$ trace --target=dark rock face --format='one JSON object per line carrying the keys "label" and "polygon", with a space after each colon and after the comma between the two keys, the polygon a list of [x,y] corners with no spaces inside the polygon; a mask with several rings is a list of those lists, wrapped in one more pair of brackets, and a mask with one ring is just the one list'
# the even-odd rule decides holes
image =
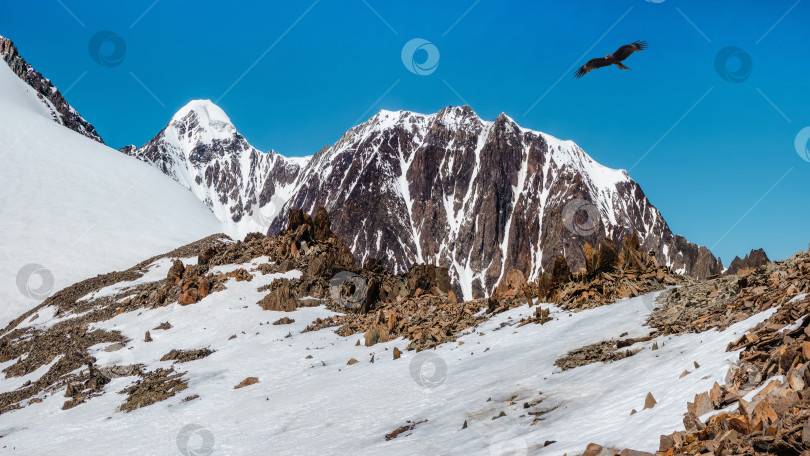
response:
{"label": "dark rock face", "polygon": [[[302,208],[309,212],[323,205],[332,216],[332,228],[361,259],[378,258],[395,273],[405,271],[414,263],[432,263],[448,268],[451,280],[467,299],[489,294],[505,273],[513,269],[522,270],[529,280],[536,280],[543,270],[550,270],[555,257],[564,255],[574,271],[584,267],[583,244],[598,245],[605,235],[617,242],[636,233],[642,250],[659,252],[658,261],[682,273],[701,278],[719,272],[717,260],[708,250],[673,234],[660,214],[625,171],[608,169],[598,164],[573,143],[522,128],[504,114],[492,122],[484,122],[467,106],[445,109],[434,115],[382,111],[365,123],[347,132],[335,145],[319,151],[305,167],[285,208]],[[286,225],[284,210],[268,232],[273,235]]]}
{"label": "dark rock face", "polygon": [[737,274],[740,270],[756,268],[756,267],[764,265],[770,262],[769,258],[764,250],[760,248],[761,249],[752,249],[751,252],[742,259],[737,256],[731,263],[725,273],[730,275],[733,274]]}
{"label": "dark rock face", "polygon": [[81,117],[75,109],[71,107],[57,88],[52,84],[50,80],[45,78],[21,57],[13,42],[0,36],[0,55],[16,75],[35,90],[38,98],[50,109],[54,121],[68,128],[103,144],[104,142],[91,124]]}

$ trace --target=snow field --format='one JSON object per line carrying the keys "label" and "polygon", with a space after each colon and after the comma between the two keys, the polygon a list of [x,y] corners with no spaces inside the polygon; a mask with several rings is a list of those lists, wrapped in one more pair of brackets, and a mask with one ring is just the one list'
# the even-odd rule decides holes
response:
{"label": "snow field", "polygon": [[[646,335],[650,329],[642,326],[650,312],[643,296],[572,314],[551,305],[552,322],[517,327],[516,322],[534,311],[526,305],[498,315],[458,339],[464,344],[450,343],[422,353],[404,351],[408,342],[400,339],[368,347],[355,345],[363,334],[340,338],[331,329],[301,333],[315,319],[335,314],[323,307],[300,308],[291,313],[264,311],[256,303],[265,295],[256,289],[281,277],[296,277],[300,271],[283,274],[255,275],[251,282],[228,280],[225,291],[213,293],[194,305],[135,310],[94,326],[119,331],[131,340],[124,349],[107,353],[100,344],[94,351],[100,365],[143,363],[148,370],[172,365],[158,360],[172,349],[212,348],[216,352],[200,360],[174,365],[188,380],[188,389],[169,399],[128,413],[117,412],[125,397],[117,393],[135,381],[135,377],[117,378],[105,386],[105,394],[67,411],[60,410],[65,399],[61,393],[46,397],[43,402],[0,416],[0,433],[8,454],[33,454],[59,450],[63,454],[109,453],[135,449],[142,454],[178,454],[178,441],[201,454],[210,449],[215,454],[441,454],[577,454],[590,442],[651,451],[658,446],[658,435],[680,429],[686,402],[723,379],[737,353],[724,351],[728,342],[769,315],[769,310],[725,330],[656,339],[639,345],[640,353],[610,364],[593,364],[562,372],[552,364],[570,350],[628,333],[628,337]],[[384,436],[410,421],[429,420],[387,442]],[[232,387],[251,375],[259,378],[259,383],[236,390]],[[648,391],[659,402],[653,409],[642,410]],[[534,424],[528,411],[553,409]],[[21,379],[0,380],[4,392],[19,385]],[[271,325],[284,315],[296,320],[290,325]],[[164,320],[172,324],[170,330],[154,330]],[[403,350],[401,359],[393,361],[393,347]],[[535,406],[524,410],[523,403],[545,398]],[[267,259],[261,257],[244,266],[248,269]],[[183,398],[195,394],[201,396],[186,403]],[[143,342],[147,329],[154,341]],[[685,369],[693,373],[679,379]],[[649,350],[654,341],[661,349]],[[350,357],[360,361],[347,366]],[[545,441],[557,442],[541,449]]]}

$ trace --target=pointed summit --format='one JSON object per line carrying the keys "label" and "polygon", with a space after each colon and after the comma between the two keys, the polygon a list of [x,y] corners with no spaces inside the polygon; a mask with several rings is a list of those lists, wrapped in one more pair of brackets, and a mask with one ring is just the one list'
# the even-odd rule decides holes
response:
{"label": "pointed summit", "polygon": [[289,192],[287,188],[309,160],[305,158],[288,159],[271,151],[264,153],[252,146],[237,130],[225,112],[209,99],[191,100],[174,114],[164,129],[151,140],[140,147],[132,146],[123,147],[120,151],[154,166],[191,191],[211,209],[218,219],[226,223],[228,235],[240,238],[249,232],[266,230],[276,213],[272,207],[263,213],[259,210],[272,203],[273,207],[280,206],[277,199]]}
{"label": "pointed summit", "polygon": [[192,100],[184,106],[172,117],[172,121],[179,120],[185,117],[190,113],[193,112],[202,120],[209,122],[223,123],[233,125],[230,119],[220,107],[208,99],[199,99],[197,100]]}
{"label": "pointed summit", "polygon": [[[189,139],[195,138],[197,143],[209,143],[213,140],[231,139],[238,132],[228,116],[221,108],[208,99],[192,100],[179,110],[171,119],[167,127],[181,127],[177,137],[185,136]],[[198,144],[190,144],[194,147]],[[192,136],[192,132],[197,134]]]}

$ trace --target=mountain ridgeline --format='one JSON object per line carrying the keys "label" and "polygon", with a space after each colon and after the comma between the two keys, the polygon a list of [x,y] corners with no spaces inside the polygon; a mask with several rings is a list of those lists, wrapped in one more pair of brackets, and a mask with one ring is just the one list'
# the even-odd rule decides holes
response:
{"label": "mountain ridgeline", "polygon": [[722,272],[722,264],[706,249],[672,233],[661,214],[624,170],[613,170],[597,163],[574,143],[521,127],[503,113],[494,121],[482,121],[470,107],[449,107],[430,115],[401,111],[381,111],[366,122],[347,131],[334,145],[326,147],[310,158],[287,158],[271,151],[263,154],[249,144],[219,107],[206,100],[194,100],[180,110],[160,133],[142,147],[128,146],[120,151],[151,164],[194,192],[240,238],[252,230],[276,234],[286,225],[289,209],[300,208],[312,215],[321,205],[331,213],[333,230],[346,241],[360,263],[375,257],[394,273],[406,272],[413,263],[431,263],[448,268],[455,289],[467,299],[487,295],[510,269],[519,269],[531,280],[550,268],[555,257],[564,255],[574,270],[585,266],[583,251],[586,242],[595,247],[606,235],[617,242],[637,232],[643,250],[656,250],[659,260],[677,272],[701,278]]}
{"label": "mountain ridgeline", "polygon": [[0,56],[8,65],[14,73],[34,90],[37,96],[49,109],[54,121],[100,143],[104,143],[102,139],[91,124],[87,121],[67,102],[60,91],[46,78],[22,58],[13,42],[4,37],[0,36]]}

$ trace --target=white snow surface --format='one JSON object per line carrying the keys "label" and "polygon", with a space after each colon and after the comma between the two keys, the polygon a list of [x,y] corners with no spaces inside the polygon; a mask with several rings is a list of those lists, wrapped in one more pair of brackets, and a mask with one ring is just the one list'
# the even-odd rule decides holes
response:
{"label": "white snow surface", "polygon": [[[256,289],[282,277],[296,277],[298,270],[284,274],[254,275],[253,281],[227,281],[225,291],[213,293],[194,305],[173,305],[124,313],[93,327],[120,331],[131,340],[124,349],[106,353],[104,344],[93,348],[99,366],[144,363],[148,370],[171,365],[159,359],[170,350],[209,347],[216,352],[200,360],[174,365],[189,381],[189,388],[175,396],[129,413],[117,412],[125,397],[117,393],[135,381],[136,377],[117,378],[105,386],[105,394],[63,412],[64,395],[61,391],[43,398],[42,402],[0,415],[0,433],[6,454],[114,454],[124,449],[140,454],[177,454],[180,433],[187,426],[198,426],[188,449],[194,454],[287,455],[300,454],[412,455],[417,454],[466,455],[538,454],[543,455],[579,454],[589,442],[654,452],[660,434],[681,429],[687,400],[721,382],[738,353],[724,351],[727,344],[774,312],[766,311],[721,331],[662,337],[638,345],[639,354],[608,364],[596,363],[563,372],[552,363],[570,350],[628,333],[630,337],[648,334],[650,328],[642,326],[652,309],[650,296],[622,300],[614,304],[572,314],[550,305],[552,320],[544,325],[515,325],[520,318],[535,311],[527,305],[500,314],[459,338],[463,345],[451,342],[421,353],[406,350],[397,361],[391,356],[394,346],[404,350],[408,341],[398,339],[368,347],[354,345],[362,336],[339,337],[331,329],[302,333],[313,320],[335,314],[322,306],[297,309],[288,313],[263,310],[255,303],[265,295]],[[429,420],[387,442],[385,435],[408,423]],[[1,392],[21,386],[21,378],[0,379]],[[553,409],[534,424],[526,412]],[[238,390],[233,387],[251,375],[260,382]],[[642,410],[648,392],[659,402],[653,409]],[[285,315],[296,321],[288,325],[270,324]],[[522,404],[541,398],[545,401],[526,410]],[[153,329],[166,320],[173,326],[167,330]],[[152,342],[143,342],[146,330],[151,330]],[[197,394],[199,398],[183,403],[183,398]],[[433,356],[432,361],[419,365],[424,356]],[[557,442],[541,449],[546,440]],[[693,373],[679,379],[685,369]],[[350,357],[360,361],[347,366]],[[649,349],[655,341],[661,349]]]}
{"label": "white snow surface", "polygon": [[35,92],[14,74],[7,65],[0,64],[0,158],[0,242],[0,327],[43,300],[26,297],[17,284],[19,271],[27,264],[39,264],[53,275],[53,288],[39,273],[22,280],[22,288],[54,292],[68,285],[98,274],[127,268],[145,259],[223,230],[223,225],[192,195],[152,167],[53,122],[48,107],[36,97]]}

